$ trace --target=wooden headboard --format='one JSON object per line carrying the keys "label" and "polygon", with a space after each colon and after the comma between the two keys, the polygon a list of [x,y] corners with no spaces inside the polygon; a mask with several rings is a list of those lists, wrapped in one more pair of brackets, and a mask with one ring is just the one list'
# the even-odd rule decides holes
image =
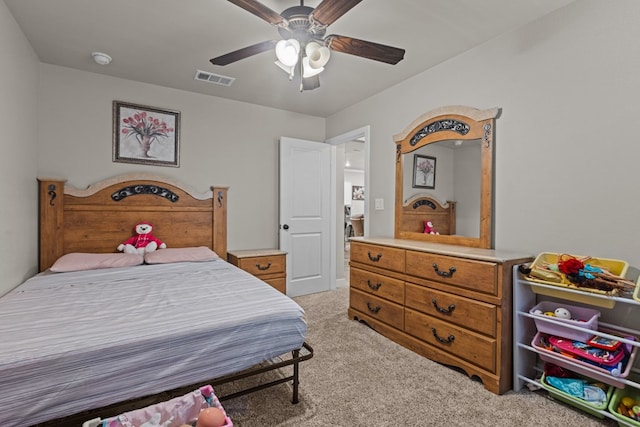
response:
{"label": "wooden headboard", "polygon": [[418,233],[424,233],[424,220],[429,220],[433,223],[433,228],[442,235],[452,235],[456,233],[456,219],[455,202],[447,201],[444,205],[436,199],[431,197],[418,195],[411,198],[404,203],[402,209],[402,223],[400,226],[401,239],[403,232]]}
{"label": "wooden headboard", "polygon": [[117,252],[117,246],[134,234],[134,226],[140,222],[149,222],[154,225],[153,234],[169,247],[207,246],[225,260],[227,255],[227,187],[211,187],[210,191],[200,194],[170,178],[149,174],[128,174],[101,181],[83,190],[65,184],[65,180],[38,178],[39,186],[39,271],[47,270],[61,255],[73,252],[108,253]]}

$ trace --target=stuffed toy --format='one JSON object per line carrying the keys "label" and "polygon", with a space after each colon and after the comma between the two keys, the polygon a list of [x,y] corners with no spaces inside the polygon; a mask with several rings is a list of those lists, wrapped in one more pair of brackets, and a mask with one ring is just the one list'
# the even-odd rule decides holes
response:
{"label": "stuffed toy", "polygon": [[438,233],[433,227],[432,221],[426,220],[424,222],[424,233],[426,234],[439,235],[439,231]]}
{"label": "stuffed toy", "polygon": [[143,222],[136,225],[134,228],[136,235],[128,239],[119,245],[117,249],[122,252],[132,254],[139,254],[143,255],[145,253],[152,252],[160,248],[166,248],[166,244],[151,234],[153,227],[150,223]]}

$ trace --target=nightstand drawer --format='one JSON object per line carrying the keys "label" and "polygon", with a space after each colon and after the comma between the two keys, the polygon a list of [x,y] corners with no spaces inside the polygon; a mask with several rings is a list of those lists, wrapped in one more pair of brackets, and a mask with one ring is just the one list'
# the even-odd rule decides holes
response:
{"label": "nightstand drawer", "polygon": [[263,280],[274,288],[283,293],[286,294],[286,277],[280,277],[282,278],[278,278],[264,279]]}
{"label": "nightstand drawer", "polygon": [[238,265],[242,269],[256,276],[268,275],[278,273],[284,273],[286,270],[286,261],[285,255],[270,255],[268,256],[241,258]]}
{"label": "nightstand drawer", "polygon": [[228,251],[227,256],[228,262],[263,280],[286,295],[286,252],[275,249],[260,249],[258,250],[248,250]]}

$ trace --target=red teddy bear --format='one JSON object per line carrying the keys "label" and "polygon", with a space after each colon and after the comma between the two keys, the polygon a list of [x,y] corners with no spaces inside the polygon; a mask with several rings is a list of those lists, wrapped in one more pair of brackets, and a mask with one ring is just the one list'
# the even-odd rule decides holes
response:
{"label": "red teddy bear", "polygon": [[136,253],[141,254],[152,252],[159,248],[166,248],[166,244],[151,234],[153,228],[152,224],[143,222],[136,225],[134,228],[136,235],[128,239],[119,245],[117,249],[125,253],[136,254]]}
{"label": "red teddy bear", "polygon": [[438,235],[439,233],[433,227],[432,221],[426,220],[424,222],[424,233],[427,234]]}

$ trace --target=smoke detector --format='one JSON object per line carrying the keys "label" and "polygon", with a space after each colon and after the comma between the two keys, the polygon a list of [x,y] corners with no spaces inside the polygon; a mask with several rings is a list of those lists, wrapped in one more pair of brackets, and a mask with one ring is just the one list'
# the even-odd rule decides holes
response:
{"label": "smoke detector", "polygon": [[95,62],[100,65],[108,65],[112,60],[112,58],[107,54],[100,52],[92,52],[92,56]]}

